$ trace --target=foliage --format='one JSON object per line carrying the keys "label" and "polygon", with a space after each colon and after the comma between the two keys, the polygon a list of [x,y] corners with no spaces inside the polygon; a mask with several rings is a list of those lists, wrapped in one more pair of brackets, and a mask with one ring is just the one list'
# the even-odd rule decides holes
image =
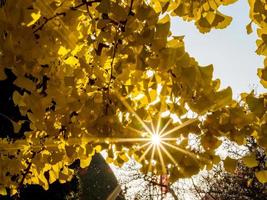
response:
{"label": "foliage", "polygon": [[74,200],[81,199],[80,196],[81,191],[80,188],[80,184],[79,180],[75,175],[72,180],[69,182],[63,184],[58,181],[57,181],[50,185],[48,190],[44,190],[40,185],[27,185],[21,188],[20,191],[20,196],[19,198],[15,195],[11,197],[9,196],[1,196],[1,200],[14,200],[19,199],[24,200],[35,200],[37,196],[39,200],[51,199],[52,200],[64,200],[62,199],[69,200]]}
{"label": "foliage", "polygon": [[[11,120],[15,132],[19,133],[24,123],[29,123],[29,130],[16,140],[6,138],[0,139],[0,194],[15,194],[23,184],[40,184],[44,189],[57,180],[62,183],[71,180],[74,172],[69,166],[79,158],[81,168],[87,167],[94,154],[104,149],[108,154],[107,161],[120,166],[132,157],[142,164],[142,171],[157,174],[169,174],[171,182],[175,182],[178,178],[190,177],[205,168],[209,169],[221,160],[214,152],[221,144],[220,137],[225,137],[240,144],[246,143],[246,137],[254,136],[262,147],[266,149],[266,94],[256,97],[252,94],[243,94],[241,104],[232,100],[232,93],[230,87],[219,91],[220,81],[212,79],[213,65],[201,66],[185,51],[183,37],[172,35],[170,31],[170,16],[179,16],[185,20],[194,21],[197,28],[203,33],[215,28],[224,28],[231,23],[231,17],[224,15],[218,11],[220,6],[234,3],[236,0],[180,1],[152,0],[151,1],[133,0],[114,1],[108,0],[77,0],[65,1],[61,0],[35,1],[29,0],[21,1],[9,0],[0,9],[0,54],[0,77],[3,81],[7,78],[6,69],[10,69],[16,77],[13,84],[20,88],[11,95],[15,104],[26,119],[15,121]],[[250,1],[252,21],[259,25],[260,46],[257,53],[264,54],[265,7],[263,1]],[[158,132],[157,124],[165,128],[169,138],[173,138],[159,148],[163,151],[154,153],[159,147],[155,145],[145,148],[141,139],[150,141],[149,132]],[[188,145],[188,136],[190,132],[200,138],[202,151],[196,151]],[[259,180],[265,181],[265,171],[258,171]],[[264,69],[258,71],[263,85],[265,80]],[[234,163],[231,159],[228,166],[233,167]],[[177,138],[184,138],[178,145]],[[180,119],[176,123],[174,117]]]}

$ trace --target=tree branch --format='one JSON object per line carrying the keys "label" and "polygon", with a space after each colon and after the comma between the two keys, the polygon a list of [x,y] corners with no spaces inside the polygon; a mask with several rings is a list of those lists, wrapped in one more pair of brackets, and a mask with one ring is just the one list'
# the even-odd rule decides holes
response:
{"label": "tree branch", "polygon": [[94,0],[92,1],[82,0],[82,3],[77,5],[77,6],[72,7],[69,9],[74,10],[76,10],[81,7],[85,5],[88,7],[88,6],[92,6],[93,3],[99,3],[102,1],[100,0]]}
{"label": "tree branch", "polygon": [[49,18],[44,17],[44,21],[45,20],[37,29],[32,32],[35,33],[43,29],[44,26],[50,21],[59,16],[64,16],[67,14],[64,12],[60,13],[57,13],[53,16]]}
{"label": "tree branch", "polygon": [[[23,186],[24,180],[25,182],[26,177],[30,172],[30,170],[32,166],[33,163],[31,162],[34,157],[39,153],[43,151],[44,150],[43,146],[39,151],[36,152],[32,151],[32,155],[30,159],[31,161],[27,162],[28,165],[22,174],[22,178],[18,185],[18,191],[20,191]],[[19,192],[18,194],[18,199],[19,197]]]}

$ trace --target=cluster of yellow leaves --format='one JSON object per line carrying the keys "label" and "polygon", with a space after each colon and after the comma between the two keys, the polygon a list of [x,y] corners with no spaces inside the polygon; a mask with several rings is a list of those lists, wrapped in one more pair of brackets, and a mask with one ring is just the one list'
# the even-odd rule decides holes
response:
{"label": "cluster of yellow leaves", "polygon": [[[267,24],[266,20],[267,14],[266,1],[258,0],[249,0],[250,9],[250,13],[251,23],[247,25],[247,30],[248,34],[252,32],[252,22],[256,24],[258,26],[257,31],[258,36],[259,38],[256,42],[258,49],[257,47],[256,53],[265,57],[267,56],[267,30],[266,32]],[[265,58],[264,64],[264,68],[260,69],[258,69],[258,76],[259,76],[261,80],[260,81],[262,85],[266,88],[267,88],[267,59]]]}
{"label": "cluster of yellow leaves", "polygon": [[86,138],[75,139],[69,138],[67,141],[63,139],[59,141],[59,140],[46,139],[42,144],[41,138],[33,138],[29,134],[25,140],[18,140],[12,143],[6,140],[1,140],[0,147],[1,155],[1,164],[0,162],[1,174],[0,172],[2,190],[0,194],[3,195],[6,193],[5,187],[11,188],[11,195],[16,193],[18,187],[21,187],[21,184],[40,184],[46,191],[49,187],[49,185],[58,180],[61,184],[71,180],[74,173],[74,170],[68,167],[78,158],[80,158],[80,167],[83,168],[88,167],[93,155],[101,151],[101,146],[87,142]]}
{"label": "cluster of yellow leaves", "polygon": [[171,1],[161,0],[151,0],[151,5],[157,13],[162,12],[169,12],[173,16],[178,16],[182,18],[187,21],[194,21],[196,26],[200,32],[204,33],[209,32],[212,28],[221,29],[225,28],[231,23],[232,19],[230,16],[225,15],[218,10],[220,6],[225,6],[233,3],[238,0],[200,0],[202,1],[196,0]]}
{"label": "cluster of yellow leaves", "polygon": [[[251,91],[250,95],[245,93],[241,94],[241,103],[234,102],[227,107],[214,112],[208,115],[203,125],[202,129],[207,131],[204,135],[209,139],[206,141],[202,141],[202,145],[211,148],[211,150],[214,145],[217,148],[220,144],[220,138],[224,137],[235,143],[239,145],[244,145],[248,143],[247,138],[253,138],[261,148],[263,148],[266,153],[267,151],[266,131],[267,123],[267,112],[266,95],[262,94],[257,97]],[[256,176],[260,182],[265,183],[267,180],[261,176],[266,168],[267,167],[258,167],[261,166],[265,166],[266,164],[260,164],[257,157],[255,153],[252,153],[243,157],[242,160],[245,166],[256,169]],[[225,169],[230,172],[234,172],[236,167],[237,161],[228,157],[224,162]]]}
{"label": "cluster of yellow leaves", "polygon": [[[248,111],[247,115],[249,115],[254,118],[254,119],[247,124],[248,128],[247,134],[248,134],[256,139],[257,143],[267,151],[267,145],[266,147],[267,142],[266,138],[267,116],[266,112],[267,108],[267,97],[265,93],[256,97],[252,94],[243,94],[242,98],[246,107]],[[247,32],[249,35],[252,31],[252,25],[254,22],[257,26],[257,33],[259,38],[256,42],[257,46],[256,54],[260,55],[265,57],[264,63],[264,67],[258,69],[258,75],[260,79],[261,84],[267,89],[267,78],[266,74],[267,65],[266,58],[267,54],[266,47],[267,42],[266,38],[267,34],[266,30],[267,26],[266,17],[267,19],[267,8],[266,6],[267,2],[264,0],[250,0],[248,1],[250,8],[250,12],[249,14],[251,21],[247,26]],[[255,159],[255,155],[250,155],[249,157],[245,157],[244,160],[245,165],[249,167],[256,167],[258,164]],[[262,169],[262,171],[256,172],[256,176],[260,182],[264,183],[267,182],[266,174],[266,170]]]}
{"label": "cluster of yellow leaves", "polygon": [[[148,3],[142,0],[126,1],[105,0],[99,1],[62,0],[34,1],[30,0],[22,1],[9,0],[4,7],[0,9],[0,45],[0,79],[6,79],[4,68],[10,68],[17,78],[13,83],[25,91],[13,93],[13,101],[19,107],[21,114],[28,117],[31,130],[25,133],[25,139],[12,142],[1,140],[0,152],[7,152],[0,155],[0,194],[6,194],[6,188],[10,188],[13,195],[21,184],[39,184],[48,190],[48,185],[58,179],[62,182],[70,180],[74,171],[68,167],[79,158],[81,168],[87,167],[94,153],[104,149],[108,152],[107,161],[119,166],[128,161],[130,156],[139,161],[145,151],[135,148],[139,142],[126,142],[122,139],[143,137],[140,133],[130,129],[134,128],[143,131],[143,125],[135,118],[136,113],[143,122],[154,122],[156,117],[167,112],[166,119],[170,119],[174,114],[182,121],[177,124],[172,123],[169,128],[175,128],[188,120],[187,115],[192,112],[199,117],[213,111],[202,125],[200,120],[174,132],[169,137],[177,138],[181,136],[186,138],[179,146],[181,153],[168,149],[173,159],[164,156],[165,164],[170,166],[172,181],[197,174],[201,169],[210,168],[220,160],[214,152],[220,145],[219,135],[225,135],[240,144],[251,132],[247,125],[258,116],[247,114],[238,104],[232,103],[232,93],[230,88],[219,91],[220,81],[212,79],[213,66],[200,66],[185,50],[182,36],[172,36],[170,29],[170,15],[179,16],[186,20],[193,20],[201,32],[207,32],[214,28],[225,28],[232,20],[218,11],[219,6],[231,4],[234,0],[178,1],[152,0]],[[189,132],[199,136],[203,149],[200,153],[188,148],[188,136]],[[160,156],[155,156],[154,173],[164,173]],[[150,152],[141,161],[144,173],[149,171]],[[257,106],[251,106],[261,118],[265,116]],[[218,110],[227,105],[231,107]],[[123,102],[127,102],[128,108]]]}

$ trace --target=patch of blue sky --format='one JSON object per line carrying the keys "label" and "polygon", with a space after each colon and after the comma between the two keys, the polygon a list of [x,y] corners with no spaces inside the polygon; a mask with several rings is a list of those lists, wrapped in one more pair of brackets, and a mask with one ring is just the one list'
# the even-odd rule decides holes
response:
{"label": "patch of blue sky", "polygon": [[233,97],[237,98],[241,92],[249,92],[253,89],[258,93],[264,92],[264,89],[260,83],[257,74],[257,68],[262,67],[263,65],[263,57],[259,56],[255,53],[257,36],[255,26],[253,33],[248,36],[246,32],[246,25],[250,22],[249,15],[249,8],[246,0],[240,0],[231,6],[222,7],[221,11],[225,14],[229,15],[233,17],[233,21],[226,29],[212,30],[210,33],[202,34],[198,31],[193,22],[185,22],[177,17],[171,19],[171,30],[174,35],[184,35],[185,46],[187,51],[203,66],[213,64],[214,68],[214,78],[221,78],[221,89],[231,85],[233,92]]}

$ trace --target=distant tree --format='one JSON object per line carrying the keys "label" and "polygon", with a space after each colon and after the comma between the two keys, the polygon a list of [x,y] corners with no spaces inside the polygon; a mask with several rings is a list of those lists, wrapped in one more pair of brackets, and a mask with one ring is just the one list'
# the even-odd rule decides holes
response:
{"label": "distant tree", "polygon": [[117,169],[118,171],[118,178],[119,182],[121,185],[123,193],[127,199],[142,200],[149,200],[153,199],[158,200],[164,199],[169,196],[170,197],[176,200],[178,200],[179,199],[172,187],[172,185],[169,181],[169,180],[168,176],[164,175],[159,176],[159,175],[148,174],[144,174],[140,172],[135,162],[131,161],[125,166],[121,169]]}
{"label": "distant tree", "polygon": [[[267,200],[267,185],[260,182],[256,177],[258,172],[262,170],[266,170],[266,166],[267,160],[266,155],[263,149],[258,146],[253,138],[250,138],[247,145],[248,149],[247,155],[242,159],[240,159],[234,173],[230,173],[224,170],[223,165],[219,165],[212,170],[212,171],[194,179],[192,186],[192,193],[197,199],[210,200],[227,200],[231,199],[236,200]],[[252,156],[251,158],[251,153],[256,154],[256,161]],[[236,156],[240,157],[239,152],[235,152]]]}

